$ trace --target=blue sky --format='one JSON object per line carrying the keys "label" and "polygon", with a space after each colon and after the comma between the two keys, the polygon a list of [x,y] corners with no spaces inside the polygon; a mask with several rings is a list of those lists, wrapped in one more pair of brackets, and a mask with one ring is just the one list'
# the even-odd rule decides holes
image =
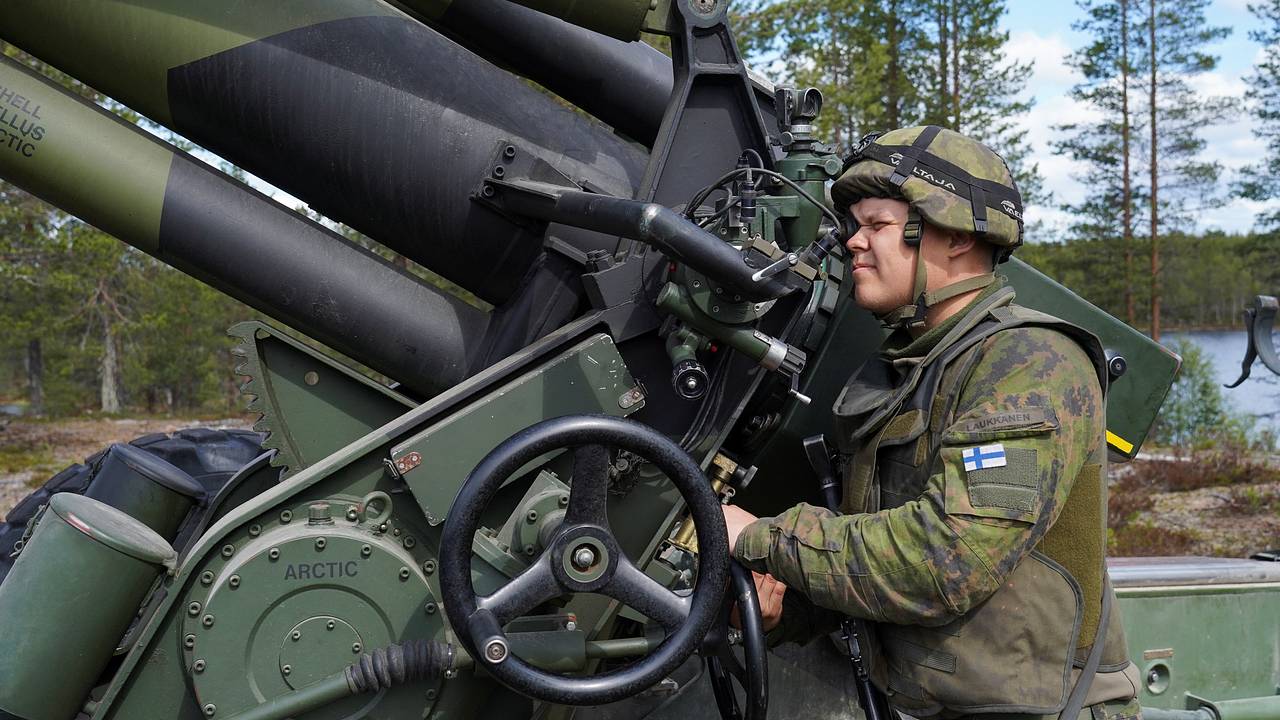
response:
{"label": "blue sky", "polygon": [[[1082,199],[1085,188],[1071,175],[1079,169],[1071,160],[1053,155],[1048,143],[1056,136],[1051,126],[1089,118],[1089,109],[1071,100],[1067,92],[1081,78],[1062,62],[1065,55],[1086,43],[1088,37],[1071,29],[1071,23],[1084,15],[1072,1],[1011,0],[1002,25],[1011,33],[1007,50],[1011,59],[1034,61],[1034,71],[1026,93],[1035,98],[1035,106],[1022,121],[1032,145],[1032,159],[1038,162],[1047,187],[1059,202],[1074,202]],[[1257,20],[1247,11],[1247,0],[1213,0],[1207,14],[1213,24],[1232,27],[1232,35],[1208,49],[1220,58],[1218,68],[1193,80],[1194,87],[1208,94],[1242,97],[1246,87],[1244,79],[1263,50],[1248,38],[1248,30],[1257,26]],[[1223,178],[1229,179],[1236,169],[1261,155],[1264,145],[1252,135],[1253,121],[1243,112],[1226,124],[1204,128],[1202,136],[1208,143],[1204,156],[1221,162],[1229,169]],[[1197,218],[1197,230],[1218,229],[1243,232],[1251,228],[1256,214],[1265,206],[1237,199],[1224,207],[1206,211]],[[1055,208],[1028,208],[1029,221],[1042,220],[1044,235],[1051,236],[1069,220],[1067,214]]]}

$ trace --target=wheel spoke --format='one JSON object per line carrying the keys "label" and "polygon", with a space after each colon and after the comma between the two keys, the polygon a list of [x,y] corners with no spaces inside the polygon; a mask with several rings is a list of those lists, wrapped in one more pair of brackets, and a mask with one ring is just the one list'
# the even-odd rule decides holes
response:
{"label": "wheel spoke", "polygon": [[606,509],[608,471],[610,459],[608,450],[604,446],[592,444],[575,448],[573,452],[573,463],[569,505],[566,510],[564,525],[568,526],[586,523],[608,528]]}
{"label": "wheel spoke", "polygon": [[476,607],[489,610],[497,619],[500,625],[504,625],[514,619],[530,611],[537,606],[561,595],[562,591],[556,582],[550,568],[550,556],[544,553],[526,570],[488,596],[478,598]]}
{"label": "wheel spoke", "polygon": [[687,617],[692,603],[689,598],[679,596],[644,573],[627,559],[621,558],[612,580],[600,591],[605,595],[622,602],[648,617],[659,622],[669,631],[679,626]]}

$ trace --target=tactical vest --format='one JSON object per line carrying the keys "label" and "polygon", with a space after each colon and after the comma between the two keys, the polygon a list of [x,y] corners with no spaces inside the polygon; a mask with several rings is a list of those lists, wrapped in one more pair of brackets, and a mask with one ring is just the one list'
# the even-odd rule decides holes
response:
{"label": "tactical vest", "polygon": [[[1102,437],[1076,478],[1061,514],[1034,550],[1017,565],[995,593],[963,616],[939,627],[875,624],[870,635],[874,679],[895,706],[920,717],[981,713],[1053,714],[1062,710],[1097,636],[1105,572],[1105,441]],[[1017,327],[1046,327],[1069,336],[1085,349],[1106,392],[1105,352],[1093,334],[1049,315],[1011,304],[1013,290],[1006,287],[981,300],[922,358],[897,361],[897,366],[878,356],[867,362],[846,385],[835,405],[837,444],[844,465],[843,512],[870,512],[900,506],[921,496],[931,475],[943,471],[939,450],[944,431],[953,423],[957,399],[981,354],[982,342],[997,332]],[[1132,697],[1132,673],[1117,611],[1112,613],[1106,630],[1101,665],[1088,695],[1088,703]],[[1047,418],[1030,413],[1026,425],[973,436],[975,444],[1053,430]]]}

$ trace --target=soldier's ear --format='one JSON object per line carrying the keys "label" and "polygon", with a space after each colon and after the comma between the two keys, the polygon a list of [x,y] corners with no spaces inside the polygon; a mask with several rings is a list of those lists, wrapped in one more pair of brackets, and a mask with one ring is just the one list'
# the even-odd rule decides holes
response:
{"label": "soldier's ear", "polygon": [[962,256],[975,250],[979,244],[972,234],[967,232],[952,230],[947,230],[947,237],[948,244],[947,251],[947,258],[956,258]]}

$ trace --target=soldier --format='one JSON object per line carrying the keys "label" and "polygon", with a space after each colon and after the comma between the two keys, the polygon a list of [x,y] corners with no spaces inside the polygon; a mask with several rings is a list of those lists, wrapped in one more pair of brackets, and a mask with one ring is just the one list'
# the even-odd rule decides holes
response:
{"label": "soldier", "polygon": [[842,514],[803,504],[774,517],[757,519],[739,508],[724,508],[734,555],[755,572],[771,642],[804,641],[833,629],[841,614],[869,622],[871,678],[894,708],[921,718],[1138,718],[1137,669],[1131,664],[1105,572],[1105,355],[1096,337],[1059,319],[1012,304],[1014,294],[993,271],[1022,241],[1022,201],[1004,161],[988,147],[952,131],[928,125],[865,137],[831,192],[837,207],[847,213],[855,300],[893,330],[877,355],[855,372],[834,404],[835,438],[843,483]]}

